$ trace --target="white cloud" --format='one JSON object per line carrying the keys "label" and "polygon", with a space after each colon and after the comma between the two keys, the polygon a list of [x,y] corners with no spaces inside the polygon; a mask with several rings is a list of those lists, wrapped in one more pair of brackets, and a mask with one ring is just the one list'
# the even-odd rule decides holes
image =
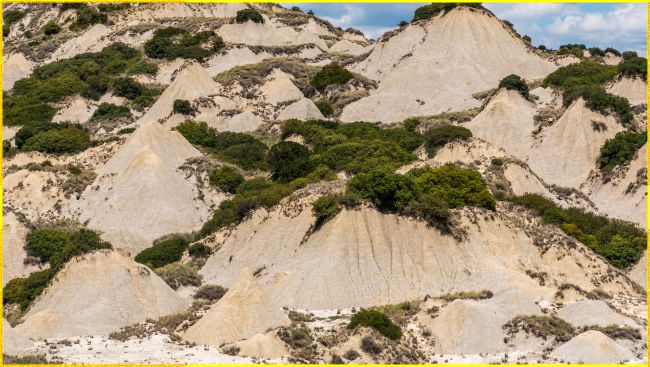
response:
{"label": "white cloud", "polygon": [[572,5],[555,3],[530,3],[508,4],[500,4],[486,3],[485,6],[496,14],[500,18],[508,20],[534,19],[538,19],[569,12],[576,8]]}
{"label": "white cloud", "polygon": [[329,17],[325,16],[324,19],[330,22],[336,26],[344,28],[351,27],[363,20],[364,20],[366,13],[363,8],[356,6],[348,5],[344,5],[345,12],[338,17]]}
{"label": "white cloud", "polygon": [[647,30],[646,18],[647,16],[647,7],[643,4],[627,4],[617,6],[611,11],[607,13],[584,13],[572,14],[558,17],[551,23],[546,28],[549,33],[554,35],[563,36],[573,35],[588,40],[603,42],[611,42],[619,39],[623,37],[629,37],[634,34],[645,34]]}

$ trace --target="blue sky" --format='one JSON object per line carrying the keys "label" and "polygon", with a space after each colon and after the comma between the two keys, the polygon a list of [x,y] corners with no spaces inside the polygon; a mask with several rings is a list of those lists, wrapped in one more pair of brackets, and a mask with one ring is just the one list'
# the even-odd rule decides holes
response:
{"label": "blue sky", "polygon": [[[580,3],[483,3],[500,18],[511,21],[519,33],[531,36],[534,45],[544,44],[552,49],[566,43],[582,43],[603,48],[611,46],[620,50],[634,50],[645,55],[647,47],[647,5],[640,3]],[[286,7],[296,5],[305,11],[312,9],[317,16],[327,19],[335,25],[345,28],[352,27],[360,29],[370,38],[376,38],[385,32],[394,28],[402,20],[410,20],[415,9],[424,3],[281,3]]]}

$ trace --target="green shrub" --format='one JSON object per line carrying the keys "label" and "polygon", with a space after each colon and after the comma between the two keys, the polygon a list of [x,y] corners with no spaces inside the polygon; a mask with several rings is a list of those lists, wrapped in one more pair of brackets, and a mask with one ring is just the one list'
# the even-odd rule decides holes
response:
{"label": "green shrub", "polygon": [[432,4],[423,6],[416,9],[413,17],[412,22],[429,19],[439,14],[444,14],[455,8],[459,6],[464,6],[481,9],[484,7],[479,3],[434,3]]}
{"label": "green shrub", "polygon": [[33,122],[37,123],[50,122],[57,111],[46,103],[61,101],[66,97],[79,93],[86,97],[97,100],[107,91],[113,79],[118,75],[126,71],[129,66],[139,60],[141,56],[136,50],[121,43],[115,43],[95,53],[86,53],[77,55],[71,59],[61,60],[37,67],[29,77],[20,80],[15,83],[12,93],[3,100],[3,117],[6,125],[24,125]]}
{"label": "green shrub", "polygon": [[14,156],[16,152],[16,150],[12,145],[11,141],[7,140],[3,140],[3,156],[4,158],[8,158]]}
{"label": "green shrub", "polygon": [[503,164],[503,159],[499,158],[493,158],[491,161],[491,165],[498,166],[502,166]]}
{"label": "green shrub", "polygon": [[91,146],[91,142],[90,137],[87,131],[79,128],[70,127],[61,129],[47,131],[39,133],[28,139],[21,148],[26,151],[36,151],[53,154],[76,153],[83,151]]}
{"label": "green shrub", "polygon": [[414,187],[417,192],[436,196],[445,200],[450,207],[455,208],[462,207],[467,205],[495,210],[495,201],[487,188],[486,183],[479,172],[468,169],[464,169],[452,164],[446,164],[440,167],[425,170],[413,178]]}
{"label": "green shrub", "polygon": [[173,236],[173,237],[156,242],[153,246],[142,251],[135,257],[135,261],[146,265],[152,268],[158,268],[171,263],[181,260],[183,254],[189,243],[185,237],[181,236]]}
{"label": "green shrub", "polygon": [[111,12],[123,10],[131,8],[131,4],[127,3],[111,3],[109,4],[98,4],[97,7],[99,11],[104,12]]}
{"label": "green shrub", "polygon": [[239,23],[244,23],[250,20],[256,23],[264,23],[264,20],[262,16],[257,10],[250,8],[247,9],[239,10],[236,15],[236,22]]}
{"label": "green shrub", "polygon": [[154,63],[144,61],[140,61],[132,66],[128,71],[128,75],[138,75],[142,74],[149,75],[156,75],[158,71],[158,66]]}
{"label": "green shrub", "polygon": [[51,22],[46,23],[43,28],[43,33],[46,35],[51,35],[59,33],[61,31],[61,27],[53,21],[49,21]]}
{"label": "green shrub", "polygon": [[624,51],[622,54],[622,56],[623,60],[634,59],[634,58],[638,58],[638,54],[634,51]]}
{"label": "green shrub", "polygon": [[134,132],[137,129],[133,127],[129,128],[124,128],[119,130],[118,133],[120,135],[130,134]]}
{"label": "green shrub", "polygon": [[525,35],[521,37],[524,42],[525,40],[525,42],[530,44],[532,41],[531,37],[527,35]]}
{"label": "green shrub", "polygon": [[324,117],[327,117],[331,116],[334,112],[332,105],[327,100],[323,99],[319,100],[314,103]]}
{"label": "green shrub", "polygon": [[187,100],[176,99],[173,103],[173,112],[185,115],[189,115],[193,114],[193,110],[190,102]]}
{"label": "green shrub", "polygon": [[420,194],[417,200],[413,200],[407,205],[406,212],[426,222],[431,225],[436,225],[440,223],[447,223],[451,217],[451,213],[449,210],[449,206],[444,199],[430,194]]}
{"label": "green shrub", "polygon": [[227,289],[223,287],[216,285],[204,285],[197,290],[194,295],[194,298],[199,299],[205,299],[213,302],[217,301],[223,297],[227,291]]}
{"label": "green shrub", "polygon": [[647,59],[642,57],[633,57],[622,60],[622,62],[618,64],[618,71],[620,75],[631,77],[639,77],[643,79],[643,80],[647,80]]}
{"label": "green shrub", "polygon": [[32,122],[22,126],[16,133],[14,137],[15,144],[18,149],[22,148],[26,141],[37,134],[51,130],[55,130],[63,128],[63,126],[58,124],[47,122]]}
{"label": "green shrub", "polygon": [[585,244],[598,254],[604,257],[609,263],[618,268],[625,268],[637,262],[647,247],[646,233],[632,224],[621,220],[612,219],[575,208],[562,209],[549,199],[537,194],[526,194],[521,196],[512,196],[507,199],[532,210],[536,215],[541,217],[544,221],[559,227],[568,235]]}
{"label": "green shrub", "polygon": [[190,265],[174,262],[155,269],[156,274],[162,278],[173,290],[183,286],[200,286],[202,281],[202,276],[198,274],[197,269]]}
{"label": "green shrub", "polygon": [[28,256],[36,257],[42,262],[49,262],[53,255],[61,252],[65,246],[70,243],[70,237],[69,233],[63,231],[47,228],[37,229],[29,233],[26,239],[25,250]]}
{"label": "green shrub", "polygon": [[225,192],[234,193],[239,185],[245,181],[241,174],[234,168],[228,166],[224,166],[224,167],[213,170],[209,178],[211,184],[218,187]]}
{"label": "green shrub", "polygon": [[576,333],[575,329],[570,324],[563,320],[554,316],[548,316],[544,315],[540,316],[536,315],[525,316],[521,315],[514,318],[504,325],[504,329],[508,329],[509,333],[515,334],[521,330],[536,337],[546,340],[552,336],[557,342],[565,342],[571,339]]}
{"label": "green shrub", "polygon": [[621,56],[621,54],[618,50],[611,47],[609,47],[604,50],[605,53],[611,53],[615,55],[616,56]]}
{"label": "green shrub", "polygon": [[361,310],[353,315],[347,327],[350,329],[354,329],[360,326],[365,327],[371,327],[383,335],[390,339],[396,340],[401,338],[402,334],[400,327],[394,324],[384,313],[374,310],[361,309]]}
{"label": "green shrub", "polygon": [[116,96],[123,97],[130,100],[133,100],[142,95],[144,91],[144,87],[140,83],[129,77],[126,77],[117,79],[113,82],[113,92]]}
{"label": "green shrub", "polygon": [[615,66],[600,64],[590,60],[585,60],[580,62],[561,67],[546,77],[543,82],[544,87],[550,86],[564,88],[578,84],[592,84],[601,85],[615,78],[617,74],[617,67]]}
{"label": "green shrub", "polygon": [[101,103],[91,118],[91,121],[96,121],[109,120],[132,116],[131,112],[129,108],[124,106],[120,106],[104,102],[105,103]]}
{"label": "green shrub", "polygon": [[219,133],[216,129],[208,127],[207,123],[188,120],[174,128],[185,137],[190,143],[208,148],[213,153],[223,160],[237,165],[246,170],[259,169],[266,169],[268,147],[263,143],[252,136],[242,133],[225,132]]}
{"label": "green shrub", "polygon": [[188,252],[191,257],[196,258],[205,258],[209,257],[212,253],[212,251],[210,247],[205,245],[202,243],[194,243],[188,247]]}
{"label": "green shrub", "polygon": [[320,91],[324,91],[327,86],[332,85],[341,85],[346,83],[350,80],[354,78],[353,74],[346,69],[342,67],[335,63],[332,63],[324,67],[313,76],[310,82],[310,85]]}
{"label": "green shrub", "polygon": [[26,13],[21,11],[15,10],[8,10],[3,13],[3,22],[7,24],[12,24],[17,22],[21,20],[26,14]]}
{"label": "green shrub", "polygon": [[[144,48],[145,54],[151,58],[172,60],[179,57],[190,59],[203,60],[211,56],[225,46],[222,38],[212,31],[205,31],[199,32],[193,35],[189,32],[179,28],[169,27],[156,30],[152,39],[145,43]],[[211,48],[203,48],[203,44],[212,43]]]}
{"label": "green shrub", "polygon": [[338,196],[334,195],[326,195],[317,199],[313,204],[312,211],[316,218],[318,223],[322,223],[327,220],[334,217],[339,213],[341,209],[338,200]]}
{"label": "green shrub", "polygon": [[647,141],[647,133],[645,132],[637,133],[629,131],[617,133],[615,137],[607,140],[600,150],[600,155],[598,159],[598,164],[601,171],[606,172],[610,172],[617,166],[625,164],[633,159],[636,153]]}
{"label": "green shrub", "polygon": [[319,165],[325,165],[336,171],[344,171],[355,174],[383,167],[396,168],[414,161],[415,157],[394,143],[378,140],[372,140],[352,139],[340,144],[334,145],[328,149],[320,153],[312,155],[311,159],[314,166]]}
{"label": "green shrub", "polygon": [[509,90],[514,90],[518,92],[525,98],[529,98],[529,89],[527,85],[522,78],[515,74],[511,74],[502,79],[499,84],[497,88],[505,88]]}
{"label": "green shrub", "polygon": [[430,156],[435,155],[438,150],[448,143],[455,141],[467,140],[472,137],[471,131],[463,127],[451,125],[445,125],[440,127],[428,130],[424,135],[424,145],[427,152]]}
{"label": "green shrub", "polygon": [[421,123],[420,119],[414,118],[409,118],[404,121],[404,129],[407,131],[411,132],[415,132],[418,126],[419,127]]}
{"label": "green shrub", "polygon": [[32,273],[27,278],[15,278],[11,280],[4,286],[3,293],[3,302],[5,305],[12,304],[18,304],[22,310],[27,310],[29,306],[45,289],[53,278],[56,273],[53,269],[48,269]]}
{"label": "green shrub", "polygon": [[557,52],[558,55],[572,55],[578,58],[582,59],[584,56],[584,51],[586,50],[586,46],[583,44],[566,44],[564,45],[560,45],[559,49]]}
{"label": "green shrub", "polygon": [[226,47],[226,44],[222,38],[222,37],[216,35],[213,37],[212,46],[212,51],[216,53]]}
{"label": "green shrub", "polygon": [[301,144],[289,141],[282,141],[272,146],[268,154],[268,166],[275,180],[282,182],[288,182],[304,175],[310,170],[310,163],[309,159],[310,155],[309,150]]}
{"label": "green shrub", "polygon": [[74,23],[69,28],[74,31],[81,30],[85,29],[92,25],[99,23],[107,23],[108,19],[106,14],[98,12],[98,11],[86,5],[81,7],[77,9],[77,17]]}
{"label": "green shrub", "polygon": [[588,50],[591,56],[598,56],[605,57],[606,55],[605,51],[597,47],[590,47],[592,48],[588,48]]}

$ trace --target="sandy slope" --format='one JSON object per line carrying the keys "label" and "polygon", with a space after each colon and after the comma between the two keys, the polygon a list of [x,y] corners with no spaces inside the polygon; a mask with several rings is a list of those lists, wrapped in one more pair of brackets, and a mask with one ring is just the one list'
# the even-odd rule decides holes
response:
{"label": "sandy slope", "polygon": [[478,106],[479,102],[471,97],[473,93],[495,87],[500,79],[509,74],[515,73],[527,79],[541,78],[554,70],[556,66],[531,52],[522,41],[514,37],[498,19],[481,11],[473,11],[466,8],[457,8],[444,15],[435,17],[429,21],[412,24],[386,41],[382,40],[377,43],[369,57],[354,67],[354,71],[379,81],[379,88],[372,91],[371,95],[347,106],[340,117],[344,121],[378,121],[387,122],[400,121],[410,116],[432,115],[451,110],[456,111]]}
{"label": "sandy slope", "polygon": [[237,23],[223,25],[218,31],[219,35],[223,38],[226,43],[233,43],[251,45],[278,46],[314,44],[318,46],[321,50],[327,50],[328,48],[324,40],[307,30],[298,30],[280,23],[273,22],[266,18],[266,21],[262,24],[249,21],[241,24]]}
{"label": "sandy slope", "polygon": [[23,54],[17,53],[19,54],[11,54],[3,57],[3,73],[2,75],[3,91],[11,90],[15,82],[31,74],[34,66],[30,61],[25,58]]}
{"label": "sandy slope", "polygon": [[612,94],[627,98],[631,105],[636,105],[647,104],[647,84],[640,77],[634,78],[624,77],[617,80],[606,87],[607,91]]}
{"label": "sandy slope", "polygon": [[[543,254],[533,244],[533,240],[506,218],[498,214],[477,213],[463,212],[461,222],[467,233],[467,238],[461,242],[428,227],[423,223],[392,215],[383,215],[370,209],[342,212],[316,232],[309,234],[314,223],[310,209],[300,210],[295,202],[289,206],[274,210],[268,214],[258,211],[248,220],[239,225],[224,241],[220,251],[211,257],[201,271],[208,283],[229,286],[244,267],[255,269],[263,268],[261,282],[282,306],[310,309],[320,309],[387,304],[454,291],[489,289],[493,291],[536,287],[537,282],[525,274],[525,270],[546,271],[554,281],[576,284],[586,289],[594,289],[593,272],[607,272],[607,266],[587,250],[571,251],[556,242]],[[613,283],[600,285],[617,288]],[[592,264],[586,272],[586,263]]]}
{"label": "sandy slope", "polygon": [[131,260],[127,253],[117,250],[99,250],[92,253],[72,259],[57,275],[53,282],[33,305],[24,317],[25,321],[15,328],[21,333],[32,338],[43,338],[106,334],[117,330],[121,327],[145,320],[183,311],[188,305],[167,284],[148,268]]}

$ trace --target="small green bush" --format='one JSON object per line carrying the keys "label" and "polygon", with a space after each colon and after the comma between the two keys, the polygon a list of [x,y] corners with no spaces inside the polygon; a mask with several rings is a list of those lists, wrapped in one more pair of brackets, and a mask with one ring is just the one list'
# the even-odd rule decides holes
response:
{"label": "small green bush", "polygon": [[424,135],[424,145],[427,152],[432,157],[441,148],[448,143],[455,141],[467,140],[472,137],[471,131],[463,127],[451,125],[446,125],[428,130]]}
{"label": "small green bush", "polygon": [[262,16],[257,10],[250,8],[247,9],[239,10],[236,15],[236,22],[239,23],[244,23],[250,20],[256,23],[264,23],[264,20]]}
{"label": "small green bush", "polygon": [[631,77],[639,77],[643,79],[643,80],[647,80],[647,59],[642,57],[633,57],[622,60],[622,62],[618,64],[618,71],[620,75]]}
{"label": "small green bush", "polygon": [[326,195],[317,199],[313,204],[312,211],[316,218],[318,223],[322,223],[327,220],[334,217],[339,213],[341,209],[338,201],[338,197],[334,195]]}
{"label": "small green bush", "polygon": [[538,194],[525,194],[521,196],[511,196],[508,200],[532,210],[535,214],[539,216],[546,222],[557,226],[570,236],[590,247],[593,251],[602,256],[611,264],[618,268],[625,268],[637,262],[647,247],[646,232],[627,222],[587,212],[581,209],[573,208],[563,209],[550,200]]}
{"label": "small green bush", "polygon": [[134,132],[137,129],[133,127],[129,128],[124,128],[119,130],[118,133],[120,135],[130,134]]}
{"label": "small green bush", "polygon": [[268,155],[268,166],[275,180],[282,182],[288,182],[305,174],[310,171],[309,150],[301,144],[289,141],[281,141],[270,148]]}
{"label": "small green bush", "polygon": [[326,66],[325,66],[318,72],[314,75],[310,82],[311,86],[320,91],[324,91],[327,86],[332,85],[341,85],[346,83],[350,80],[354,78],[353,74],[346,69],[342,67],[335,63],[332,63]]}
{"label": "small green bush", "polygon": [[265,144],[250,135],[242,133],[224,132],[220,133],[215,129],[210,127],[204,122],[199,122],[188,120],[176,126],[175,130],[182,134],[190,143],[208,148],[212,152],[217,155],[220,159],[237,165],[246,170],[261,169],[266,169],[268,148]]}
{"label": "small green bush", "polygon": [[61,27],[53,21],[49,21],[51,22],[46,23],[43,28],[43,33],[46,35],[51,35],[59,33],[61,31]]}
{"label": "small green bush", "polygon": [[204,285],[197,290],[194,295],[194,298],[199,299],[203,299],[215,302],[222,298],[228,290],[223,287],[216,285]]}
{"label": "small green bush", "polygon": [[584,51],[586,50],[586,46],[583,44],[566,44],[564,45],[560,45],[560,46],[557,52],[558,55],[572,55],[578,58],[582,59],[584,56]]}
{"label": "small green bush", "polygon": [[533,335],[538,338],[541,338],[545,340],[552,337],[559,342],[565,342],[571,339],[576,334],[576,330],[570,324],[563,320],[554,316],[522,315],[514,318],[504,325],[504,329],[508,329],[510,333],[516,334],[520,330]]}
{"label": "small green bush", "polygon": [[158,268],[181,260],[183,254],[189,243],[185,237],[181,236],[173,236],[173,237],[157,242],[153,246],[142,251],[135,257],[135,261],[146,265],[152,268]]}
{"label": "small green bush", "polygon": [[63,127],[55,123],[45,122],[32,122],[22,126],[17,132],[14,138],[15,144],[18,149],[22,148],[26,141],[37,134],[51,130],[57,130]]}
{"label": "small green bush", "polygon": [[588,50],[591,56],[598,56],[605,57],[606,55],[605,51],[597,47],[590,47],[592,48],[588,48]]}
{"label": "small green bush", "polygon": [[79,128],[72,127],[42,132],[28,139],[21,148],[26,151],[36,151],[53,154],[76,153],[83,151],[91,146],[91,142],[90,137],[87,131]]}
{"label": "small green bush", "polygon": [[634,59],[634,58],[638,58],[638,54],[634,51],[624,51],[622,54],[622,56],[623,60]]}
{"label": "small green bush", "polygon": [[354,329],[360,326],[373,328],[381,334],[390,339],[396,340],[401,338],[402,334],[400,327],[394,324],[385,314],[375,310],[361,309],[360,311],[353,315],[347,327],[350,329]]}
{"label": "small green bush", "polygon": [[194,243],[188,247],[188,253],[191,257],[196,258],[205,258],[209,257],[212,253],[212,251],[210,247],[205,245],[202,243]]}
{"label": "small green bush", "polygon": [[53,255],[61,252],[65,246],[69,244],[70,240],[70,236],[69,233],[54,229],[44,228],[34,230],[27,235],[25,247],[27,255],[38,258],[42,262],[49,262]]}
{"label": "small green bush", "polygon": [[128,71],[128,75],[142,75],[140,74],[149,75],[156,75],[158,71],[158,66],[154,63],[144,61],[140,61],[132,66]]}
{"label": "small green bush", "polygon": [[[204,60],[226,46],[222,38],[212,31],[205,31],[199,32],[193,35],[189,32],[179,28],[169,27],[156,30],[152,39],[145,43],[144,48],[145,54],[151,58],[172,60],[179,57],[189,59]],[[209,43],[213,44],[209,49],[202,46]]]}
{"label": "small green bush", "polygon": [[421,122],[419,119],[415,118],[409,118],[404,121],[404,129],[407,131],[411,132],[415,132],[418,127],[420,126]]}
{"label": "small green bush", "polygon": [[604,50],[605,53],[611,53],[616,56],[621,56],[621,55],[620,51],[611,47],[609,47]]}
{"label": "small green bush", "polygon": [[455,8],[459,6],[465,6],[480,9],[484,7],[479,3],[434,3],[432,4],[423,6],[416,9],[413,17],[412,22],[429,19],[439,14],[444,14]]}
{"label": "small green bush", "polygon": [[129,77],[125,77],[117,79],[113,82],[113,92],[116,96],[123,97],[130,100],[133,100],[142,95],[144,91],[144,87],[139,83],[133,79]]}
{"label": "small green bush", "polygon": [[176,99],[173,103],[173,112],[185,115],[189,115],[193,114],[193,110],[190,102],[187,100]]}
{"label": "small green bush", "polygon": [[518,92],[525,98],[529,98],[529,89],[527,85],[522,78],[515,74],[511,74],[502,79],[499,84],[497,88],[505,88],[509,90],[514,90]]}
{"label": "small green bush", "polygon": [[202,276],[198,274],[198,270],[190,265],[174,262],[155,269],[156,274],[162,278],[173,290],[183,286],[200,286],[202,281]]}
{"label": "small green bush", "polygon": [[493,158],[491,161],[491,165],[498,166],[502,166],[504,162],[503,163],[503,159],[499,158]]}
{"label": "small green bush", "polygon": [[53,269],[48,269],[32,273],[27,278],[15,278],[11,280],[4,286],[3,293],[3,302],[5,305],[12,304],[18,304],[22,310],[27,310],[32,302],[40,295],[49,284],[56,273]]}
{"label": "small green bush", "polygon": [[327,100],[323,99],[319,100],[314,103],[324,117],[327,117],[331,116],[334,112],[332,105]]}
{"label": "small green bush", "polygon": [[99,121],[116,119],[121,118],[127,118],[132,116],[131,112],[129,108],[125,106],[120,106],[104,102],[105,103],[101,103],[91,118],[91,121]]}
{"label": "small green bush", "polygon": [[647,132],[636,133],[629,131],[617,133],[614,138],[608,139],[600,150],[600,155],[598,159],[598,163],[599,167],[602,172],[610,172],[616,167],[624,164],[632,160],[637,152],[647,141]]}
{"label": "small green bush", "polygon": [[228,166],[224,166],[224,167],[213,170],[209,178],[211,184],[216,186],[225,192],[231,193],[235,193],[238,186],[245,181],[243,177],[237,170],[233,168]]}
{"label": "small green bush", "polygon": [[108,19],[106,13],[101,13],[94,9],[86,5],[78,8],[77,11],[77,17],[74,23],[69,28],[74,31],[81,30],[85,29],[92,25],[100,23],[107,23]]}

